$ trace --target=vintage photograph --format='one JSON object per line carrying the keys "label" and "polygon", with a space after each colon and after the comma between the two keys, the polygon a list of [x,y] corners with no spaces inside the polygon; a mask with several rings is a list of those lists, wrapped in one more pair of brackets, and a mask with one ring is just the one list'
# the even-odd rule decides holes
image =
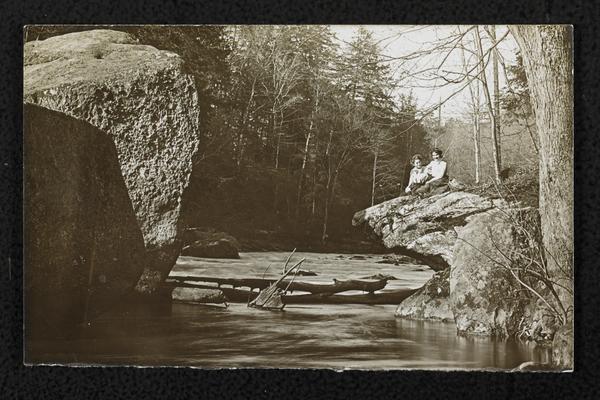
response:
{"label": "vintage photograph", "polygon": [[204,368],[309,368],[377,370],[412,369],[571,372],[574,364],[573,153],[573,26],[563,25],[31,25],[24,27],[23,104],[24,364],[34,365],[174,366]]}

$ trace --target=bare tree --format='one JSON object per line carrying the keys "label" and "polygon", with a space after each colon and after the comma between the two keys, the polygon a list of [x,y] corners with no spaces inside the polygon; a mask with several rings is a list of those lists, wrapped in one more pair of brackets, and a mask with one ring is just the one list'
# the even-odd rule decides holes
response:
{"label": "bare tree", "polygon": [[[481,112],[480,89],[479,81],[476,80],[468,85],[471,99],[471,117],[473,125],[474,158],[475,164],[475,183],[479,185],[481,178],[481,162],[480,139],[480,117]],[[464,72],[467,73],[468,69],[468,65],[466,60],[464,47],[461,47],[461,53]]]}
{"label": "bare tree", "polygon": [[[494,145],[496,150],[494,155],[497,160],[498,169],[502,167],[501,139],[500,135],[501,131],[500,102],[499,78],[498,69],[498,50],[496,47],[492,53],[493,80],[494,94],[494,118],[493,135]],[[488,29],[493,45],[496,41],[496,27],[492,24]],[[495,178],[498,180],[498,176]]]}
{"label": "bare tree", "polygon": [[488,110],[488,113],[491,121],[492,143],[494,165],[495,181],[500,184],[501,178],[500,174],[501,170],[500,159],[500,150],[498,136],[498,116],[495,111],[488,85],[485,67],[481,36],[478,27],[474,31],[475,42],[477,47],[477,51],[479,56],[479,79],[481,80]]}

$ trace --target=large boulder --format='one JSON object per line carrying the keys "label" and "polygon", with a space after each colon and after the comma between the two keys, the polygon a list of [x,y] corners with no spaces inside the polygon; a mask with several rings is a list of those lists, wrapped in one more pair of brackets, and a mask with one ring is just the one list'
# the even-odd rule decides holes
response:
{"label": "large boulder", "polygon": [[182,71],[182,60],[177,54],[138,44],[129,34],[108,30],[89,30],[26,43],[24,53],[24,101],[53,109],[86,121],[106,132],[115,143],[121,170],[147,250],[144,273],[136,289],[142,292],[152,292],[169,273],[181,248],[178,237],[182,227],[181,214],[182,195],[187,186],[192,167],[192,158],[198,147],[199,109],[197,94],[193,79]]}
{"label": "large boulder", "polygon": [[227,299],[221,290],[217,289],[209,289],[189,287],[175,287],[171,294],[172,299],[181,302],[200,303],[204,304],[208,303],[221,304],[226,303]]}
{"label": "large boulder", "polygon": [[494,336],[501,338],[514,337],[526,340],[533,340],[543,346],[553,346],[554,366],[564,368],[572,367],[572,331],[561,326],[563,319],[556,313],[560,308],[539,269],[543,264],[540,245],[541,236],[538,210],[516,202],[508,203],[502,199],[491,199],[465,192],[453,192],[422,198],[403,196],[356,213],[353,220],[354,226],[367,223],[382,240],[385,246],[420,259],[433,268],[439,270],[421,289],[400,303],[396,311],[396,317],[415,319],[454,321],[460,334]]}
{"label": "large boulder", "polygon": [[452,264],[453,256],[453,249],[457,236],[455,227],[464,225],[468,216],[488,210],[499,204],[502,200],[493,200],[474,194],[466,192],[449,192],[424,198],[413,196],[401,196],[358,212],[354,215],[352,223],[356,226],[366,223],[372,228],[374,233],[380,237],[386,247],[422,260],[436,270],[443,269]]}
{"label": "large boulder", "polygon": [[61,335],[71,327],[106,310],[124,294],[133,289],[144,268],[144,243],[121,171],[115,146],[111,138],[90,124],[41,107],[25,104],[24,109],[24,178],[25,332],[28,337],[43,335]]}
{"label": "large boulder", "polygon": [[498,209],[496,208],[467,218],[467,224],[458,231],[458,239],[454,248],[454,260],[450,274],[450,299],[458,331],[463,333],[506,337],[514,335],[519,331],[527,307],[531,301],[510,271],[517,265],[519,251],[523,245],[515,228],[515,221],[518,214],[525,212],[537,212],[532,210]]}
{"label": "large boulder", "polygon": [[450,269],[446,269],[436,273],[425,285],[412,295],[400,303],[395,313],[396,317],[419,320],[437,320],[445,322],[454,322],[454,315],[451,306],[449,296],[449,281]]}
{"label": "large boulder", "polygon": [[186,246],[182,249],[181,255],[186,256],[212,258],[224,258],[239,259],[240,257],[235,243],[228,239],[224,238],[213,240],[198,240]]}
{"label": "large boulder", "polygon": [[180,255],[187,256],[213,258],[230,258],[239,259],[240,244],[234,237],[224,232],[219,232],[211,228],[191,228],[185,230],[183,237],[184,245]]}

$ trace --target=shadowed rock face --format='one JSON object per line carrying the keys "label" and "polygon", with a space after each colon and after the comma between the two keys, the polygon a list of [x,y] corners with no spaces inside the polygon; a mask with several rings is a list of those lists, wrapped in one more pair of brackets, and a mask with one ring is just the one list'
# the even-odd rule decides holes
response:
{"label": "shadowed rock face", "polygon": [[491,209],[498,200],[492,200],[467,192],[450,192],[421,199],[413,196],[402,196],[358,212],[354,216],[352,223],[356,226],[366,223],[372,228],[374,233],[379,236],[387,248],[393,249],[424,261],[435,270],[447,268],[452,262],[454,245],[457,237],[456,228],[466,224],[465,220],[468,216]]}
{"label": "shadowed rock face", "polygon": [[181,248],[178,238],[182,226],[181,215],[181,200],[188,183],[192,167],[192,158],[198,147],[199,108],[197,94],[192,78],[182,72],[182,60],[176,54],[137,44],[128,34],[109,30],[94,30],[63,35],[40,41],[26,42],[24,57],[24,100],[85,120],[108,134],[116,146],[119,164],[148,253],[145,262],[145,270],[137,288],[140,292],[152,292],[172,268]]}
{"label": "shadowed rock face", "polygon": [[61,334],[62,328],[92,317],[108,308],[134,287],[144,268],[144,243],[121,172],[114,143],[110,137],[90,124],[41,107],[25,104],[24,109],[24,153],[25,159],[24,184],[25,326],[27,336],[50,335]]}

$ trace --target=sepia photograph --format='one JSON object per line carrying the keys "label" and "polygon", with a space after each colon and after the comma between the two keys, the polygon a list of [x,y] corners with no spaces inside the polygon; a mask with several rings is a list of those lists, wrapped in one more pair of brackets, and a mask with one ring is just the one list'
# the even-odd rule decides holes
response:
{"label": "sepia photograph", "polygon": [[459,370],[565,372],[574,369],[573,27],[569,25],[30,25],[23,27],[23,356],[25,365],[104,366],[366,370]]}

